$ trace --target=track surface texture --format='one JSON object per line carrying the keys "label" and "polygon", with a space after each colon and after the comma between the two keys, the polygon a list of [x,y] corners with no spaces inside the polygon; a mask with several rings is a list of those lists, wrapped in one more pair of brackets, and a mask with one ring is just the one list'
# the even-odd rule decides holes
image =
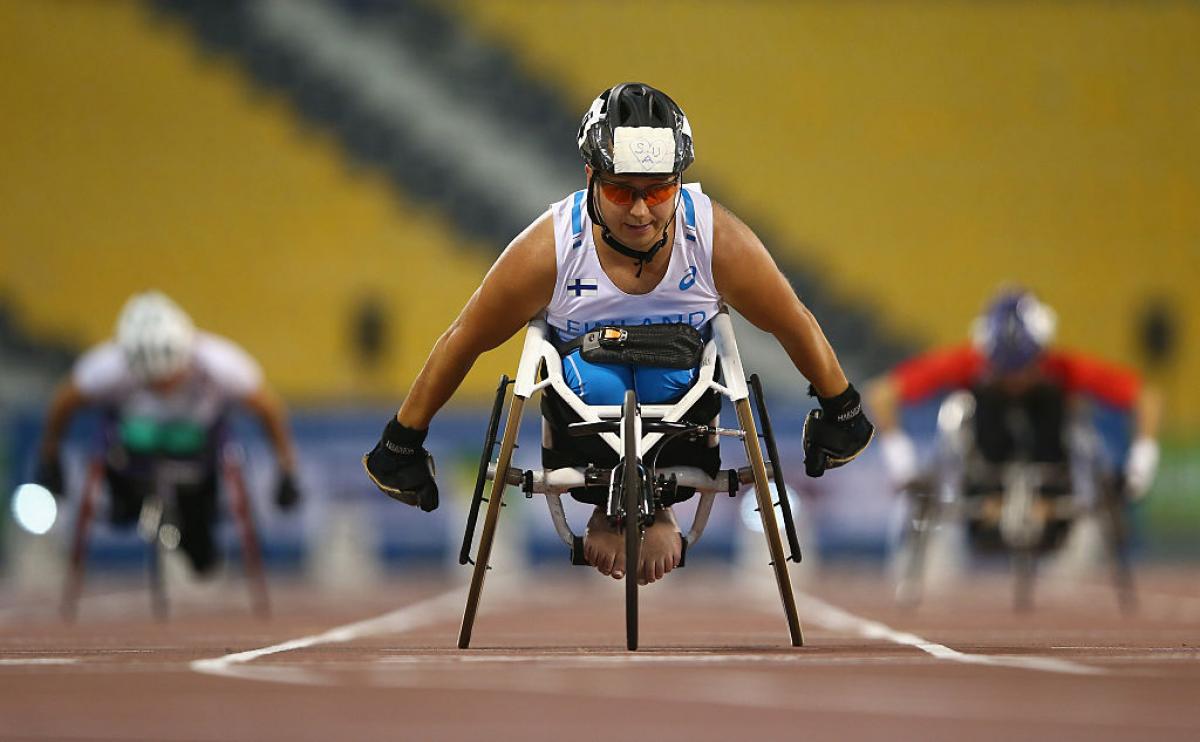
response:
{"label": "track surface texture", "polygon": [[399,578],[367,593],[333,595],[295,584],[274,586],[275,616],[268,621],[251,616],[236,583],[205,595],[175,596],[169,622],[153,622],[143,588],[89,589],[77,625],[60,624],[51,601],[7,598],[0,605],[0,738],[83,740],[571,739],[722,740],[737,738],[1004,740],[1200,739],[1200,579],[1194,569],[1140,569],[1140,610],[1124,617],[1107,585],[1099,580],[1039,583],[1035,611],[1018,615],[1011,610],[1011,581],[1002,573],[986,573],[930,596],[914,611],[895,607],[887,580],[867,572],[827,571],[803,585],[798,597],[808,645],[791,649],[774,585],[724,570],[698,568],[674,574],[642,591],[642,651],[624,652],[622,586],[586,570],[489,576],[471,650],[454,649],[465,589],[444,579]]}

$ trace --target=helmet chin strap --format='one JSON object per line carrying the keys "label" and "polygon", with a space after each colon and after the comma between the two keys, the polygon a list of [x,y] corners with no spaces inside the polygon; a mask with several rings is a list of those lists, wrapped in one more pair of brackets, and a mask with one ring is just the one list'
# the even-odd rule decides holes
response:
{"label": "helmet chin strap", "polygon": [[651,261],[662,247],[666,244],[670,227],[673,219],[667,221],[660,239],[653,245],[645,251],[639,251],[622,243],[614,237],[595,204],[595,177],[589,179],[587,204],[589,218],[601,228],[601,236],[605,243],[622,255],[638,260],[638,269],[635,277],[640,277],[645,264]]}

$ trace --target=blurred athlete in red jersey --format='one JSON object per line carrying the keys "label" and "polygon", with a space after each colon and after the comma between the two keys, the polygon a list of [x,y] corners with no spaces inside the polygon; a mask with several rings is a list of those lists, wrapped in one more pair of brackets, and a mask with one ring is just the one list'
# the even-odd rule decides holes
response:
{"label": "blurred athlete in red jersey", "polygon": [[1033,423],[1031,448],[1034,462],[1064,462],[1063,424],[1068,406],[1083,395],[1132,413],[1132,443],[1124,467],[1126,491],[1136,500],[1145,495],[1154,480],[1160,452],[1156,438],[1161,414],[1161,401],[1157,391],[1145,385],[1135,371],[1087,355],[1050,348],[1056,325],[1056,314],[1026,289],[1005,289],[998,293],[972,325],[970,342],[952,347],[936,349],[906,361],[871,386],[868,394],[878,426],[881,450],[891,480],[901,488],[917,475],[917,459],[912,440],[898,427],[898,407],[954,390],[971,390],[976,398],[976,442],[985,458],[998,464],[1012,457],[1016,444],[1007,422],[1011,410],[1022,410]]}

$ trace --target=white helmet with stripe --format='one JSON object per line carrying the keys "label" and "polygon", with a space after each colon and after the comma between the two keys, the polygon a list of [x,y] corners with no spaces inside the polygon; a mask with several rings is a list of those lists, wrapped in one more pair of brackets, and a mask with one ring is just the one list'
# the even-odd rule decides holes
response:
{"label": "white helmet with stripe", "polygon": [[190,317],[173,301],[163,293],[153,290],[133,295],[126,303],[117,321],[116,339],[125,356],[131,372],[141,380],[151,382],[165,380],[185,368],[190,363],[195,335],[195,327]]}

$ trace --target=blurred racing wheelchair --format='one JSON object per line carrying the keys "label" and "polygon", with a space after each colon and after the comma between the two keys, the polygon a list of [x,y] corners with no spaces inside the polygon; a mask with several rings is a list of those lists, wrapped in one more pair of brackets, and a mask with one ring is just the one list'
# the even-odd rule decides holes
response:
{"label": "blurred racing wheelchair", "polygon": [[212,531],[218,512],[218,490],[225,491],[240,537],[242,558],[252,610],[260,617],[269,617],[270,608],[260,544],[244,475],[245,450],[226,434],[227,426],[220,421],[207,431],[191,425],[120,421],[112,414],[102,427],[98,449],[87,465],[59,612],[65,621],[75,622],[83,588],[90,533],[105,488],[109,489],[110,521],[118,528],[133,527],[144,546],[152,613],[160,622],[168,618],[168,597],[162,564],[167,552],[183,551],[197,574],[207,573],[219,563]]}
{"label": "blurred racing wheelchair", "polygon": [[[623,528],[626,564],[625,585],[626,648],[638,649],[638,565],[643,531],[653,523],[655,511],[698,494],[700,499],[692,525],[683,538],[684,553],[701,538],[717,492],[735,496],[743,485],[753,485],[792,646],[804,644],[786,561],[800,561],[801,555],[778,453],[758,376],[745,377],[728,313],[722,311],[710,321],[711,335],[702,345],[696,383],[674,404],[640,405],[633,390],[627,391],[621,406],[588,405],[570,389],[563,376],[561,354],[552,339],[554,331],[539,317],[528,324],[515,380],[500,379],[485,438],[459,562],[474,566],[457,646],[466,649],[470,644],[505,490],[509,485],[519,487],[527,497],[544,496],[557,533],[567,547],[572,564],[585,566],[582,537],[571,531],[560,497],[567,492],[581,501],[604,507],[609,523]],[[524,406],[535,392],[542,392],[543,469],[525,470],[510,466]],[[736,469],[721,469],[716,439],[723,436],[743,440],[749,465]],[[736,412],[739,427],[727,429],[716,424],[722,397],[729,398]],[[470,556],[482,504],[488,504],[474,559]],[[778,508],[791,554],[786,554],[774,509]],[[510,385],[512,394],[502,432],[501,416]],[[606,328],[613,340],[622,340],[622,328]],[[756,425],[751,397],[759,415]]]}
{"label": "blurred racing wheelchair", "polygon": [[1062,547],[1073,526],[1086,517],[1095,517],[1100,526],[1119,607],[1126,613],[1136,610],[1137,598],[1129,555],[1128,493],[1110,461],[1103,441],[1083,408],[1069,409],[1061,391],[1048,385],[1034,388],[1018,400],[1009,400],[986,387],[952,393],[939,405],[933,462],[905,490],[908,508],[901,537],[896,597],[901,606],[914,607],[921,602],[931,537],[942,524],[955,521],[965,523],[968,545],[974,554],[1008,556],[1014,576],[1013,608],[1017,611],[1031,610],[1038,560]]}

